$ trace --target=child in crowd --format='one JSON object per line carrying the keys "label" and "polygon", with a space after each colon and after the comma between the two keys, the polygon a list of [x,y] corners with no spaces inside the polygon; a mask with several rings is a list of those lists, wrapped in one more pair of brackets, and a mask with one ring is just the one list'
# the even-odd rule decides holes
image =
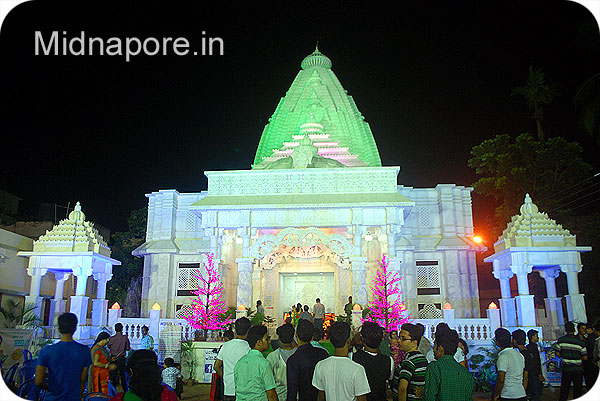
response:
{"label": "child in crowd", "polygon": [[176,396],[180,399],[182,398],[183,388],[183,377],[181,373],[182,368],[180,363],[176,363],[175,366],[179,371],[180,375],[177,379],[175,390]]}
{"label": "child in crowd", "polygon": [[[177,381],[183,378],[179,369],[175,367],[175,363],[173,358],[167,357],[164,361],[165,369],[161,372],[162,377],[162,381],[172,389],[175,391],[177,385]],[[180,396],[178,393],[178,399]]]}

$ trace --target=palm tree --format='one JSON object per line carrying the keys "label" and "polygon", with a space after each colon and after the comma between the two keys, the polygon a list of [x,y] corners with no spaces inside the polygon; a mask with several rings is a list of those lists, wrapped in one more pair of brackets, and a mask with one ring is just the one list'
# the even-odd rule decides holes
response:
{"label": "palm tree", "polygon": [[579,127],[582,131],[593,138],[595,138],[598,144],[600,145],[600,73],[598,73],[586,80],[579,88],[575,96],[574,101],[578,119]]}
{"label": "palm tree", "polygon": [[24,326],[38,326],[42,320],[32,312],[36,309],[36,305],[26,305],[22,308],[19,307],[19,303],[12,300],[8,300],[5,307],[0,306],[0,317],[4,318],[1,327],[10,328],[14,328],[20,324]]}
{"label": "palm tree", "polygon": [[538,140],[543,141],[545,137],[541,123],[543,119],[543,107],[549,104],[554,100],[558,93],[558,84],[547,81],[543,70],[534,68],[530,65],[529,70],[528,79],[524,85],[513,89],[512,95],[519,95],[524,97],[532,114],[532,118],[536,120]]}

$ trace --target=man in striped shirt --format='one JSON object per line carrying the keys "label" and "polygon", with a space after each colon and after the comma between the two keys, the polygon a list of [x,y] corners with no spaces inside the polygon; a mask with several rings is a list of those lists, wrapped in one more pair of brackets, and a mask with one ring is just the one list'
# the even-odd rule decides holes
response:
{"label": "man in striped shirt", "polygon": [[426,358],[418,349],[422,334],[420,328],[415,325],[408,323],[401,325],[401,330],[399,336],[399,349],[405,352],[405,357],[401,363],[395,369],[392,389],[393,401],[421,400],[424,398],[425,386],[425,376],[428,363]]}
{"label": "man in striped shirt", "polygon": [[575,325],[571,322],[565,323],[565,330],[567,334],[559,338],[557,342],[558,356],[562,358],[562,374],[559,401],[563,401],[567,400],[571,384],[573,382],[573,399],[581,397],[582,393],[583,371],[582,361],[587,359],[587,354],[585,346],[585,342],[575,335]]}

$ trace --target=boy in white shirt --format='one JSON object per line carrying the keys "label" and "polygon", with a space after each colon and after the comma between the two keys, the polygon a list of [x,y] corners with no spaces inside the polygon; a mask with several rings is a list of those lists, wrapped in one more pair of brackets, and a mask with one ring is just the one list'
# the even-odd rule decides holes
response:
{"label": "boy in white shirt", "polygon": [[237,362],[251,350],[246,338],[251,325],[250,321],[247,317],[243,317],[236,320],[235,325],[235,329],[236,333],[235,338],[227,342],[221,347],[214,365],[214,370],[223,378],[224,390],[224,401],[231,401],[235,400],[235,386],[234,369]]}
{"label": "boy in white shirt", "polygon": [[319,390],[318,399],[320,401],[327,399],[327,401],[366,401],[366,394],[371,392],[364,367],[348,358],[348,351],[350,343],[350,326],[345,322],[335,322],[329,329],[328,334],[331,342],[335,349],[334,355],[321,361],[316,364],[312,381],[312,385]]}

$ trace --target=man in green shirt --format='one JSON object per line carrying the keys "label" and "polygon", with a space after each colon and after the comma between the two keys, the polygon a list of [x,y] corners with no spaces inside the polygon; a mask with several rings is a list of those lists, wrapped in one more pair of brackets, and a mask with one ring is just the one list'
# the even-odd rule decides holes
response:
{"label": "man in green shirt", "polygon": [[267,332],[267,328],[262,325],[251,326],[246,339],[252,349],[236,363],[234,370],[234,377],[236,385],[236,401],[278,401],[276,390],[276,384],[270,364],[264,357],[262,353],[269,349],[270,339]]}
{"label": "man in green shirt", "polygon": [[454,360],[454,355],[458,346],[458,333],[454,330],[450,330],[442,335],[436,336],[433,349],[436,360],[429,364],[426,372],[425,389],[425,401],[472,401],[473,397],[474,380],[469,370]]}

